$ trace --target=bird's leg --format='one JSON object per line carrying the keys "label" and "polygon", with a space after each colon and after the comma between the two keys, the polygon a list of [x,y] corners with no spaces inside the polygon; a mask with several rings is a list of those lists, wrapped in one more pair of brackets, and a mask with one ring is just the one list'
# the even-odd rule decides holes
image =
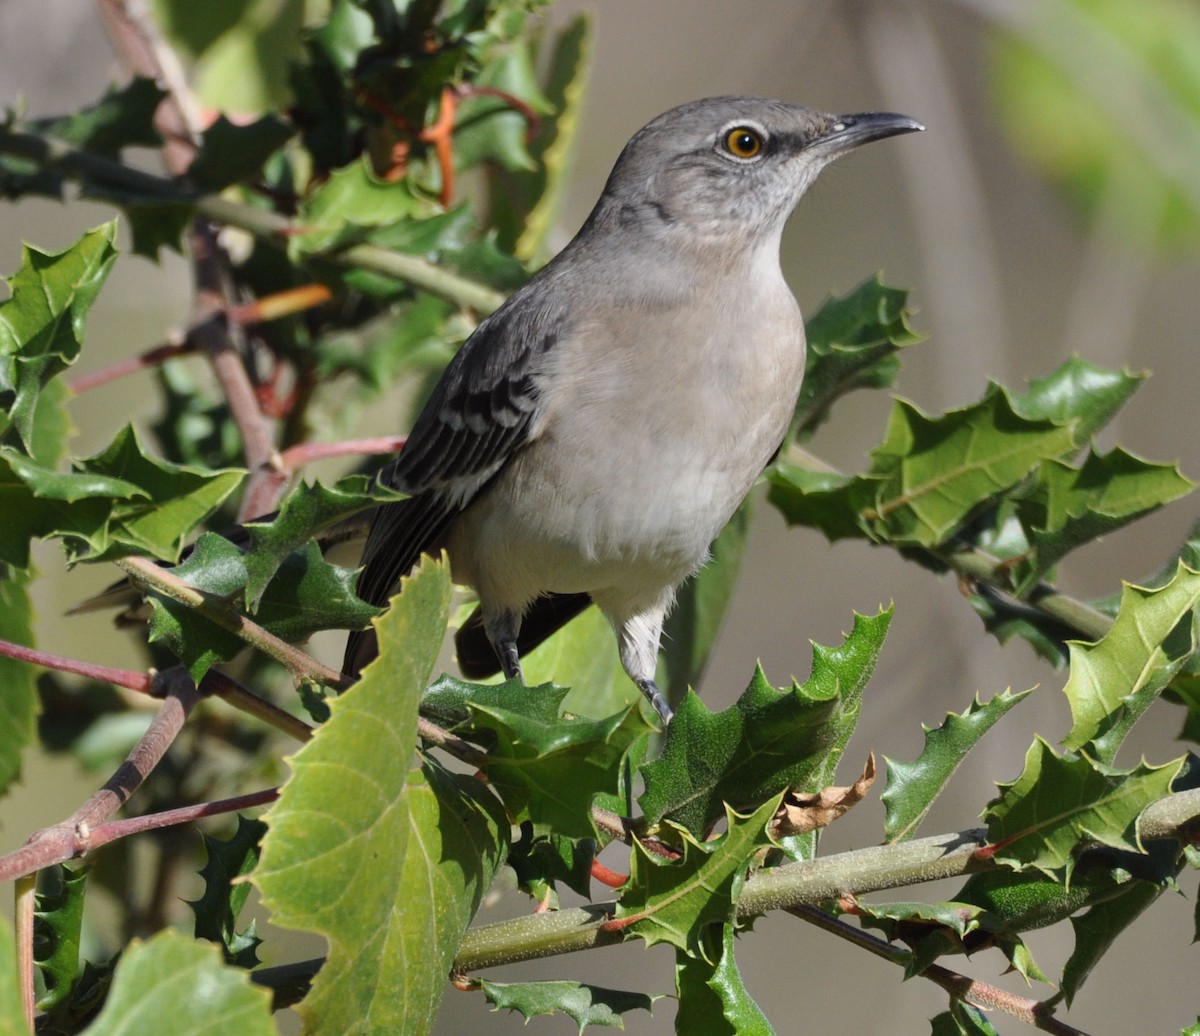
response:
{"label": "bird's leg", "polygon": [[615,623],[619,642],[619,652],[623,667],[661,718],[665,729],[674,715],[654,679],[663,622],[672,595],[667,595],[653,607]]}
{"label": "bird's leg", "polygon": [[657,713],[662,721],[664,729],[671,723],[673,712],[653,679],[637,680],[637,685],[643,694]]}
{"label": "bird's leg", "polygon": [[518,638],[521,620],[519,615],[512,612],[504,612],[497,615],[484,617],[483,621],[485,632],[500,662],[502,671],[507,679],[517,679],[524,683],[520,663],[518,647]]}

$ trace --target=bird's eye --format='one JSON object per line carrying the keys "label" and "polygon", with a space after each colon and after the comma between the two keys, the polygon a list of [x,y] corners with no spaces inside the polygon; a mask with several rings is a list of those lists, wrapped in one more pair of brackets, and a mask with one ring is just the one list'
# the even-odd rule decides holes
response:
{"label": "bird's eye", "polygon": [[741,125],[729,131],[725,138],[724,144],[729,153],[740,159],[751,159],[761,152],[763,145],[763,138],[758,131]]}

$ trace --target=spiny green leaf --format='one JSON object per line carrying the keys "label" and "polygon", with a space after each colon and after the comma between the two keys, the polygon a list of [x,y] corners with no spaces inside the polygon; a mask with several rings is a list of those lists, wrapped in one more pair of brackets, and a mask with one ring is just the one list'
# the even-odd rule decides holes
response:
{"label": "spiny green leaf", "polygon": [[951,998],[951,1009],[936,1016],[931,1021],[931,1036],[999,1036],[997,1030],[992,1026],[985,1013],[975,1006],[956,998]]}
{"label": "spiny green leaf", "polygon": [[251,984],[247,971],[225,965],[217,948],[167,929],[145,942],[135,939],[126,946],[118,963],[109,995],[98,1017],[87,1029],[88,1036],[117,1036],[128,1033],[161,1031],[167,1018],[172,1031],[185,1032],[192,1036],[225,1036],[233,1031],[250,1036],[272,1036],[276,1031],[271,1019],[270,994],[266,989]]}
{"label": "spiny green leaf", "polygon": [[1073,428],[1047,419],[1025,419],[1016,412],[1006,390],[993,384],[980,402],[933,418],[902,399],[895,402],[884,442],[874,449],[869,472],[851,477],[812,473],[793,465],[779,465],[773,473],[770,498],[791,523],[817,526],[831,539],[853,536],[911,546],[935,546],[946,541],[980,508],[1018,485],[1045,460],[1070,455],[1075,449]]}
{"label": "spiny green leaf", "polygon": [[[362,629],[380,610],[360,600],[355,593],[355,571],[326,563],[317,545],[311,541],[301,550],[290,553],[274,574],[259,599],[255,620],[270,632],[288,641],[299,641],[323,629]],[[246,645],[243,640],[196,611],[164,595],[151,594],[150,641],[164,641],[198,681],[213,664],[235,657]],[[192,587],[227,602],[231,608],[240,606],[249,577],[245,557],[237,546],[215,533],[201,535],[187,559],[170,572]]]}
{"label": "spiny green leaf", "polygon": [[80,946],[87,873],[83,868],[73,871],[65,867],[58,867],[42,873],[39,880],[43,885],[49,881],[58,886],[51,891],[39,891],[35,908],[34,929],[34,960],[41,972],[46,992],[37,1001],[37,1009],[50,1012],[69,997],[80,974]]}
{"label": "spiny green leaf", "polygon": [[[246,472],[239,470],[210,471],[160,460],[147,453],[135,428],[131,424],[120,431],[105,450],[77,465],[80,472],[118,480],[137,487],[139,492],[114,501],[108,527],[109,545],[98,555],[106,557],[137,551],[168,561],[174,561],[198,525],[214,511],[240,484]],[[68,551],[77,559],[97,557],[92,551],[73,549]]]}
{"label": "spiny green leaf", "polygon": [[679,1005],[676,1017],[676,1032],[697,1036],[774,1036],[774,1030],[765,1015],[746,989],[734,958],[735,925],[731,924],[706,928],[704,937],[710,948],[703,957],[691,957],[681,951],[676,952],[676,986]]}
{"label": "spiny green leaf", "polygon": [[236,921],[251,889],[246,882],[234,883],[234,879],[250,873],[258,861],[260,843],[266,831],[265,823],[238,815],[236,832],[228,839],[224,840],[201,835],[208,858],[199,874],[205,880],[205,889],[199,900],[189,902],[195,917],[195,936],[215,943],[223,948],[226,962],[248,969],[258,964],[256,948],[260,942],[253,920],[244,932],[237,932]]}
{"label": "spiny green leaf", "polygon": [[926,744],[917,759],[908,764],[885,757],[888,773],[886,788],[881,797],[886,810],[885,837],[886,842],[899,842],[910,838],[936,798],[973,746],[1004,714],[1027,695],[1028,691],[1012,695],[1007,691],[994,697],[984,706],[978,698],[961,714],[950,713],[938,728],[923,727]]}
{"label": "spiny green leaf", "polygon": [[516,875],[519,888],[539,903],[539,908],[559,909],[557,883],[562,882],[581,896],[588,897],[590,893],[591,867],[597,851],[597,842],[594,838],[571,839],[552,832],[548,834],[536,834],[531,821],[520,824],[521,838],[510,846],[506,862]]}
{"label": "spiny green leaf", "polygon": [[1063,556],[1086,543],[1119,528],[1190,492],[1195,484],[1180,474],[1177,465],[1149,463],[1118,448],[1107,454],[1089,453],[1083,465],[1077,468],[1056,460],[1042,463],[1033,491],[1019,502],[1018,513],[1035,552],[1018,563],[1013,576],[1017,594],[1027,593]]}
{"label": "spiny green leaf", "polygon": [[232,184],[254,178],[261,170],[268,158],[296,133],[296,129],[275,115],[269,113],[249,124],[233,124],[222,114],[203,133],[199,152],[188,168],[188,177],[200,190],[219,191]]}
{"label": "spiny green leaf", "polygon": [[[522,113],[501,97],[482,93],[464,99],[457,112],[454,139],[454,154],[456,169],[468,169],[485,162],[493,162],[508,170],[530,170],[536,165],[527,147],[527,138],[533,128]],[[538,87],[536,70],[528,42],[518,38],[484,68],[475,82],[476,86],[498,91],[518,99],[539,116],[549,115],[553,109]]]}
{"label": "spiny green leaf", "polygon": [[1088,749],[1103,762],[1112,762],[1127,731],[1167,685],[1196,647],[1195,608],[1200,599],[1200,574],[1179,564],[1174,580],[1157,591],[1126,584],[1122,594],[1121,608],[1111,630],[1097,644],[1070,643],[1071,672],[1064,690],[1072,711],[1073,725],[1063,744],[1071,750]]}
{"label": "spiny green leaf", "polygon": [[638,801],[651,824],[666,818],[701,836],[724,814],[724,802],[740,808],[753,807],[787,787],[814,792],[825,784],[857,720],[862,691],[874,667],[891,619],[890,609],[870,618],[856,614],[853,629],[842,646],[832,649],[813,644],[813,669],[809,680],[782,693],[769,685],[760,669],[737,703],[714,715],[693,692],[684,697],[670,725],[661,757],[642,768],[646,789]]}
{"label": "spiny green leaf", "polygon": [[1025,394],[1011,396],[1014,410],[1023,417],[1032,420],[1048,420],[1073,427],[1076,446],[1083,446],[1119,412],[1146,379],[1147,375],[1096,367],[1076,356],[1069,359],[1047,376],[1030,380]]}
{"label": "spiny green leaf", "polygon": [[32,451],[40,392],[45,383],[75,362],[82,346],[87,314],[116,258],[116,222],[109,222],[85,234],[75,244],[59,253],[46,253],[26,244],[20,270],[6,280],[12,297],[0,302],[0,439],[13,427],[28,453]]}
{"label": "spiny green leaf", "polygon": [[711,960],[712,948],[703,937],[708,925],[732,923],[734,904],[758,850],[771,844],[767,828],[779,805],[780,796],[774,796],[750,814],[742,815],[726,808],[727,831],[713,841],[699,842],[685,828],[666,822],[664,826],[678,842],[682,856],[668,863],[645,849],[639,840],[634,842],[630,876],[622,888],[615,918],[627,923],[627,931],[644,939],[649,946],[665,941],[691,956]]}
{"label": "spiny green leaf", "polygon": [[1017,414],[1006,391],[993,384],[981,402],[932,418],[907,401],[897,400],[885,440],[872,454],[872,472],[882,480],[876,488],[874,506],[860,516],[876,536],[893,542],[932,546],[943,542],[976,508],[1019,483],[1043,460],[1061,456],[1073,450],[1072,428],[1047,420],[1026,420]]}
{"label": "spiny green leaf", "polygon": [[248,577],[246,588],[247,607],[254,611],[268,585],[288,556],[318,534],[341,520],[372,506],[403,498],[366,476],[348,476],[329,488],[320,483],[310,485],[301,482],[282,500],[277,514],[268,521],[256,521],[245,524],[251,538],[245,561]]}
{"label": "spiny green leaf", "polygon": [[813,317],[805,321],[808,350],[805,375],[797,405],[794,425],[798,438],[807,439],[826,417],[833,401],[856,388],[890,388],[899,369],[898,351],[922,338],[908,326],[908,291],[884,285],[877,274],[842,297],[829,297]]}
{"label": "spiny green leaf", "polygon": [[110,87],[100,101],[69,115],[33,120],[28,124],[31,132],[57,138],[82,150],[117,159],[125,147],[157,148],[163,143],[153,123],[153,118],[166,93],[153,79],[136,77],[123,87]]}
{"label": "spiny green leaf", "polygon": [[588,1025],[624,1029],[621,1015],[636,1009],[651,1011],[656,996],[607,988],[569,981],[541,981],[517,983],[503,983],[482,979],[481,987],[489,1003],[500,1009],[519,1012],[527,1022],[534,1017],[561,1012],[571,1018],[581,1034]]}
{"label": "spiny green leaf", "polygon": [[1094,967],[1113,944],[1118,936],[1158,899],[1162,892],[1162,888],[1150,882],[1138,881],[1127,885],[1118,896],[1093,906],[1084,915],[1070,918],[1075,937],[1075,946],[1063,969],[1061,984],[1063,995],[1068,1008]]}
{"label": "spiny green leaf", "polygon": [[1121,849],[1141,850],[1136,820],[1147,806],[1168,794],[1183,760],[1155,767],[1143,763],[1129,770],[1118,770],[1074,752],[1058,756],[1046,742],[1038,738],[1029,749],[1022,774],[1014,782],[1000,784],[1001,794],[983,812],[996,861],[1017,868],[1035,868],[1053,877],[1060,874],[1069,880],[1080,847],[1091,841]]}
{"label": "spiny green leaf", "polygon": [[277,925],[317,932],[329,940],[329,956],[299,1011],[310,1031],[353,1032],[369,1020],[373,1031],[426,1032],[435,1015],[460,938],[503,858],[508,828],[494,797],[478,779],[449,773],[430,760],[415,768],[418,703],[443,642],[451,590],[447,565],[425,561],[402,584],[398,598],[376,624],[381,653],[352,688],[331,703],[331,717],[292,760],[293,774],[265,819],[269,829],[254,879]]}
{"label": "spiny green leaf", "polygon": [[[5,792],[19,774],[23,751],[34,739],[39,708],[35,669],[28,663],[0,656],[0,686],[4,687],[3,706],[0,710],[0,793]],[[31,647],[34,643],[33,622],[28,588],[29,574],[0,561],[0,639]]]}
{"label": "spiny green leaf", "polygon": [[552,831],[569,838],[589,838],[594,832],[590,812],[595,795],[617,792],[620,780],[620,765],[631,745],[652,730],[635,703],[603,719],[581,719],[559,714],[567,689],[546,687],[520,693],[539,695],[539,715],[476,700],[469,702],[470,718],[464,729],[477,735],[483,731],[491,736],[485,770],[489,782],[501,797],[512,821],[532,820],[536,832]]}

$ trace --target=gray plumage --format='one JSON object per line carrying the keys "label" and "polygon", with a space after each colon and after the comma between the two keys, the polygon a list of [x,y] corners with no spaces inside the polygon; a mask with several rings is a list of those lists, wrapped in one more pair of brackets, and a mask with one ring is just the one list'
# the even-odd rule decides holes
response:
{"label": "gray plumage", "polygon": [[[529,611],[539,639],[592,599],[614,624],[624,667],[666,722],[671,714],[653,682],[662,624],[678,586],[704,562],[710,545],[779,447],[788,429],[804,372],[805,344],[802,317],[779,267],[779,242],[785,221],[823,166],[863,142],[923,128],[908,117],[884,113],[834,116],[768,99],[721,97],[689,103],[655,118],[627,143],[592,214],[563,251],[479,325],[445,372],[396,459],[381,472],[381,480],[412,497],[376,512],[365,551],[358,593],[382,605],[422,552],[447,548],[455,580],[475,587],[481,603],[474,631],[483,630],[507,676],[519,676],[519,633]],[[352,634],[343,668],[353,675],[375,655],[373,635]],[[465,667],[480,676],[489,660],[459,641]]]}

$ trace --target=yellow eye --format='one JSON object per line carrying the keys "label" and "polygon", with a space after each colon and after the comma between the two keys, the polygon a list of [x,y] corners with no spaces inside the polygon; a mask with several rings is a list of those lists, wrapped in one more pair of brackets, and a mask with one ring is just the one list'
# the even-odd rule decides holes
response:
{"label": "yellow eye", "polygon": [[728,151],[736,157],[743,159],[753,158],[761,152],[763,145],[763,139],[758,131],[742,126],[730,130],[725,139],[725,145]]}

